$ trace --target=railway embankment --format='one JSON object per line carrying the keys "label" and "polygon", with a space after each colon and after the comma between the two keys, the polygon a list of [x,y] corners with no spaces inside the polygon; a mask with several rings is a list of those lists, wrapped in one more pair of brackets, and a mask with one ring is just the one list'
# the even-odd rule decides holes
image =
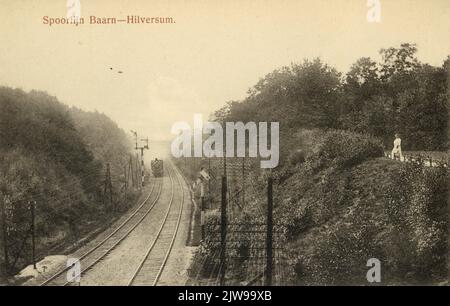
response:
{"label": "railway embankment", "polygon": [[[344,131],[319,131],[313,133],[303,133],[301,141],[293,140],[290,154],[272,174],[274,181],[274,231],[280,232],[274,245],[281,246],[276,255],[286,260],[275,260],[275,280],[283,284],[298,285],[367,284],[367,263],[370,258],[380,259],[384,284],[438,284],[446,279],[447,253],[447,217],[448,169],[444,167],[431,167],[413,162],[401,163],[384,157],[382,144],[370,136]],[[230,226],[227,237],[227,283],[232,284],[246,283],[260,272],[265,251],[255,254],[250,251],[264,246],[265,236],[234,232]],[[228,222],[249,230],[253,228],[252,224],[264,224],[265,219],[267,172],[254,171],[246,174],[246,201],[241,209],[229,216]],[[217,267],[220,263],[215,255],[220,249],[219,212],[206,220],[207,237],[201,244],[194,260],[194,282],[211,281],[211,275],[217,279]],[[294,143],[304,143],[303,147],[296,147]]]}

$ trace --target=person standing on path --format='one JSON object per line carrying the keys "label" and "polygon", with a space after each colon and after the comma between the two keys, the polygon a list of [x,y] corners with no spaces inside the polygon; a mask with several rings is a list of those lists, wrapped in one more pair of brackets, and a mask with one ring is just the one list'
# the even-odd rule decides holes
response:
{"label": "person standing on path", "polygon": [[395,135],[394,146],[392,150],[391,157],[391,158],[395,160],[398,158],[398,160],[402,161],[403,159],[403,157],[401,147],[401,137],[400,139],[399,134],[396,133]]}

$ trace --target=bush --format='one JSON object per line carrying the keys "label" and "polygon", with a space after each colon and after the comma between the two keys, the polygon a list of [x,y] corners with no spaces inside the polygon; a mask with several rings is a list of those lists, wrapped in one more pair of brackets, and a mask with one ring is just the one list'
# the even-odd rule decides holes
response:
{"label": "bush", "polygon": [[366,263],[369,258],[382,258],[375,237],[378,230],[369,222],[354,222],[353,225],[342,223],[317,235],[314,240],[309,242],[313,247],[311,253],[307,254],[298,250],[297,261],[295,266],[295,270],[298,281],[303,285],[353,285],[366,283],[366,274],[367,270]]}
{"label": "bush", "polygon": [[395,263],[401,273],[423,282],[428,282],[437,276],[446,277],[447,239],[447,217],[448,173],[445,168],[428,168],[415,164],[406,164],[395,179],[395,184],[386,192],[388,200],[386,210],[389,220],[393,225],[396,233],[392,248],[398,251]]}
{"label": "bush", "polygon": [[292,166],[296,166],[297,164],[301,164],[305,162],[306,158],[306,155],[304,151],[302,150],[298,150],[290,154],[289,159],[289,161]]}
{"label": "bush", "polygon": [[[28,234],[30,200],[36,201],[36,241],[38,258],[70,243],[94,229],[104,225],[106,220],[111,220],[111,216],[106,216],[104,206],[99,204],[102,199],[102,183],[104,176],[104,165],[111,163],[111,175],[115,181],[112,188],[115,201],[124,203],[121,188],[124,183],[123,171],[125,162],[129,160],[128,152],[131,145],[125,133],[110,119],[102,114],[72,109],[61,103],[57,99],[43,92],[33,91],[27,93],[19,89],[12,89],[0,86],[0,201],[8,201],[7,225],[10,229],[6,241],[12,245],[11,252],[19,254],[15,268],[20,268],[29,262],[29,240],[22,245],[23,238]],[[128,199],[133,199],[137,194],[128,191]],[[126,203],[119,206],[119,210],[123,212],[127,207]]]}
{"label": "bush", "polygon": [[199,277],[208,277],[211,275],[217,275],[219,263],[220,245],[220,214],[216,211],[211,211],[205,218],[205,232],[207,235],[198,248],[193,259],[193,262],[189,270],[189,276],[195,279]]}
{"label": "bush", "polygon": [[326,133],[322,138],[318,140],[317,152],[313,154],[307,159],[308,163],[313,170],[319,170],[325,167],[344,168],[354,166],[370,158],[383,157],[383,148],[382,143],[380,140],[370,136],[347,131],[332,130]]}

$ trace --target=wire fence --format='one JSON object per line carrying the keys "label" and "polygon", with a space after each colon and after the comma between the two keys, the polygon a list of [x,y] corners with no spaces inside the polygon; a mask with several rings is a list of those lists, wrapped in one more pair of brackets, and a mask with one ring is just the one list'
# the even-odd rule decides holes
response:
{"label": "wire fence", "polygon": [[[206,210],[209,215],[216,218],[206,225],[205,236],[201,244],[192,268],[195,273],[191,276],[193,285],[221,285],[221,271],[225,270],[225,285],[264,285],[267,275],[267,268],[271,258],[272,266],[271,272],[272,285],[286,285],[291,284],[288,257],[285,250],[286,240],[284,228],[285,224],[278,223],[275,213],[273,227],[268,228],[267,219],[268,198],[267,193],[267,179],[256,180],[255,177],[261,177],[259,168],[253,166],[249,159],[241,158],[226,158],[226,166],[223,158],[210,158],[212,159],[192,162],[198,169],[202,168],[210,174],[210,180],[205,183]],[[226,173],[227,197],[226,207],[227,215],[225,247],[225,262],[221,260],[222,238],[222,225],[220,221],[222,189],[221,179]],[[268,253],[268,231],[271,231],[271,239],[272,243],[271,254]],[[181,163],[181,168],[186,167],[185,163]],[[274,186],[274,195],[276,192],[276,186]]]}
{"label": "wire fence", "polygon": [[[52,189],[46,188],[36,192],[27,190],[13,196],[8,194],[0,194],[2,232],[0,244],[2,249],[1,259],[3,268],[10,273],[14,273],[19,268],[46,256],[51,250],[65,245],[66,237],[54,237],[54,231],[52,227],[59,226],[63,223],[70,227],[72,232],[77,233],[80,226],[75,226],[76,217],[69,214],[76,212],[71,206],[81,203],[95,203],[105,209],[104,213],[109,214],[127,209],[129,200],[133,200],[137,195],[138,187],[133,182],[132,169],[134,161],[131,157],[128,169],[123,166],[127,164],[112,165],[110,175],[111,184],[115,187],[110,190],[114,202],[108,206],[104,205],[105,199],[108,195],[104,192],[103,188],[107,179],[101,169],[94,167],[85,171],[83,175],[71,178],[75,181],[61,180]],[[34,257],[31,251],[31,239],[34,235],[36,239],[36,253]],[[88,186],[81,183],[87,179],[93,179]],[[36,222],[35,232],[30,226],[35,218]],[[32,205],[36,218],[31,217],[31,207]],[[73,238],[78,239],[78,233]],[[59,239],[62,243],[55,243]],[[82,215],[81,211],[76,215]]]}
{"label": "wire fence", "polygon": [[409,153],[405,152],[405,153],[401,155],[397,154],[392,155],[392,153],[385,151],[384,153],[385,157],[401,162],[410,163],[415,163],[420,164],[426,167],[441,167],[448,168],[448,156],[444,156],[440,153],[439,156],[433,156],[433,154],[429,152],[413,153]]}

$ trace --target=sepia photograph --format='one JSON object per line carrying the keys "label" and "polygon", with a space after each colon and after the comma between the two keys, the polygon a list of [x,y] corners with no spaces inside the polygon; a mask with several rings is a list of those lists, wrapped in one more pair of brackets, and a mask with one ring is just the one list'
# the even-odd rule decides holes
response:
{"label": "sepia photograph", "polygon": [[300,286],[450,286],[449,187],[450,1],[446,0],[85,0],[0,0],[0,287],[117,286],[164,286],[171,301],[205,304],[219,302],[276,302],[285,291]]}

